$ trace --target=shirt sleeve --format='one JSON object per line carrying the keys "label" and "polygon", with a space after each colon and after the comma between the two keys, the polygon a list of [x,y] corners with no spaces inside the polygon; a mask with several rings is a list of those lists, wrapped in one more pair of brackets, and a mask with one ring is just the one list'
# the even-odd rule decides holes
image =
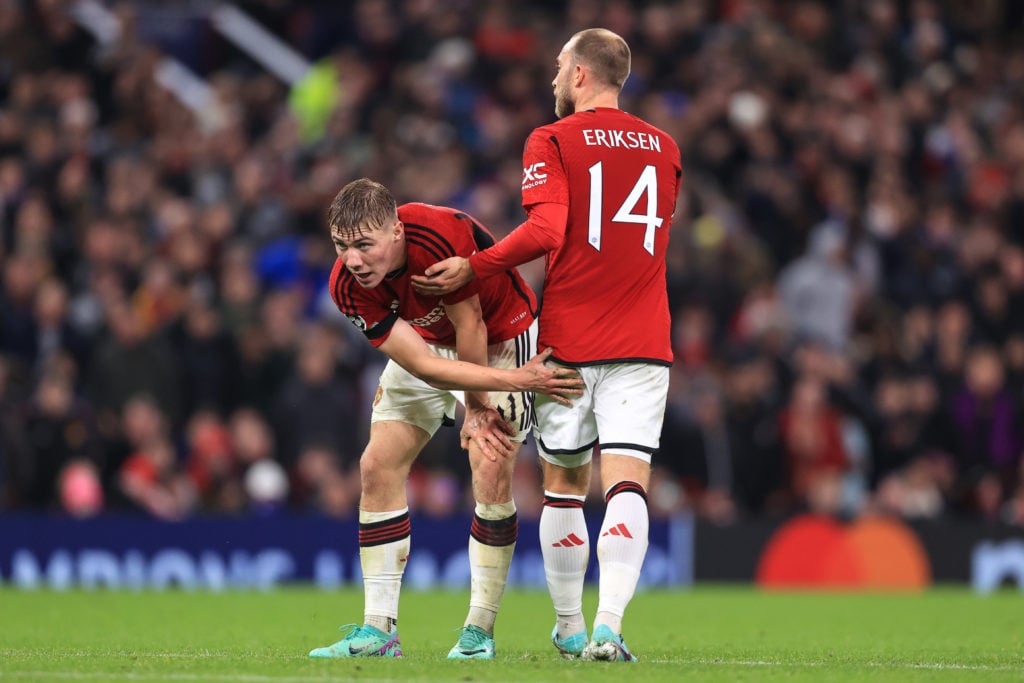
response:
{"label": "shirt sleeve", "polygon": [[535,204],[528,208],[528,219],[495,245],[472,255],[469,261],[477,278],[485,278],[505,271],[544,255],[560,246],[564,239],[568,214],[568,205],[552,203]]}
{"label": "shirt sleeve", "polygon": [[346,275],[338,259],[332,272],[329,283],[332,299],[340,312],[363,333],[373,346],[378,347],[386,340],[397,318],[397,313],[373,300],[364,298],[364,291]]}
{"label": "shirt sleeve", "polygon": [[569,202],[568,180],[563,165],[557,137],[545,126],[532,131],[525,145],[523,155],[522,203],[527,213],[527,220],[496,245],[470,257],[470,264],[478,278],[491,276],[540,257],[560,246],[565,236]]}
{"label": "shirt sleeve", "polygon": [[569,206],[569,186],[567,174],[563,165],[560,147],[557,137],[547,128],[542,127],[533,131],[527,140],[523,154],[522,206],[527,209],[531,206],[544,203],[557,203]]}
{"label": "shirt sleeve", "polygon": [[[493,238],[471,215],[461,212],[453,212],[449,217],[449,222],[452,228],[450,236],[450,242],[457,256],[469,257],[476,252],[479,247],[477,232],[481,231],[490,237],[489,242],[493,242]],[[456,304],[480,293],[480,284],[479,279],[473,279],[461,288],[442,297],[442,303],[449,304]]]}

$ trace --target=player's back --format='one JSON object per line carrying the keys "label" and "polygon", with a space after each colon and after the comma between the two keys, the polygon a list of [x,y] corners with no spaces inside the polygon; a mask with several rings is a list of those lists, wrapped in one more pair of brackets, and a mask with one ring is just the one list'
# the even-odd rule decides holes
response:
{"label": "player's back", "polygon": [[[681,174],[679,148],[668,134],[621,110],[604,108],[579,112],[533,132],[524,159],[528,165],[531,145],[544,142],[537,135],[554,143],[564,172],[569,211],[565,242],[550,255],[544,289],[540,339],[543,346],[555,346],[557,358],[566,362],[583,364],[625,360],[643,360],[670,363],[672,358],[665,267],[670,225],[679,189]],[[529,177],[524,179],[524,204],[529,198]],[[542,168],[539,173],[551,174],[551,168]]]}

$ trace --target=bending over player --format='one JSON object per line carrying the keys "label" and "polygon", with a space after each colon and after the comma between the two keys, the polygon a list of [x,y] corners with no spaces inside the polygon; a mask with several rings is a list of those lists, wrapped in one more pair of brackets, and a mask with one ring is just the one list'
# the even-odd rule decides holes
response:
{"label": "bending over player", "polygon": [[516,453],[532,424],[532,391],[546,392],[566,403],[583,385],[574,369],[544,367],[545,355],[531,359],[536,350],[536,298],[514,269],[478,280],[446,296],[419,294],[412,289],[410,278],[441,258],[470,254],[493,243],[491,235],[468,215],[452,209],[419,204],[396,205],[391,193],[379,183],[362,178],[343,187],[330,206],[328,220],[338,256],[329,282],[334,303],[365,335],[367,339],[389,357],[374,400],[369,442],[360,459],[362,491],[359,510],[359,544],[364,586],[364,623],[353,627],[340,642],[310,651],[310,657],[402,656],[397,625],[400,586],[411,544],[405,480],[417,455],[442,423],[453,418],[457,397],[451,389],[465,389],[466,416],[461,443],[468,449],[476,507],[470,533],[471,598],[469,612],[459,639],[447,656],[454,659],[492,659],[495,655],[493,630],[519,528],[510,485]]}

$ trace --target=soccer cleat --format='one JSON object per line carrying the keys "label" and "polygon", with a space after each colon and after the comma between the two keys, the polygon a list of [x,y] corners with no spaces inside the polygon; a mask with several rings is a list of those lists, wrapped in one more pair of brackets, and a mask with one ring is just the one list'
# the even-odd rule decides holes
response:
{"label": "soccer cleat", "polygon": [[562,656],[567,659],[573,659],[579,657],[583,652],[588,642],[588,637],[586,631],[573,634],[564,638],[558,638],[558,627],[556,623],[551,636],[552,642]]}
{"label": "soccer cleat", "polygon": [[402,651],[397,630],[389,635],[372,626],[367,625],[359,626],[355,624],[349,624],[339,628],[339,630],[350,629],[343,639],[329,646],[314,649],[309,652],[309,657],[318,658],[390,657],[395,658],[402,657]]}
{"label": "soccer cleat", "polygon": [[614,633],[605,623],[596,627],[590,641],[583,650],[581,658],[588,661],[614,661],[635,662],[638,660],[628,649],[621,635]]}
{"label": "soccer cleat", "polygon": [[475,625],[469,625],[462,628],[460,636],[455,646],[453,646],[448,654],[447,659],[495,659],[495,645],[492,635]]}

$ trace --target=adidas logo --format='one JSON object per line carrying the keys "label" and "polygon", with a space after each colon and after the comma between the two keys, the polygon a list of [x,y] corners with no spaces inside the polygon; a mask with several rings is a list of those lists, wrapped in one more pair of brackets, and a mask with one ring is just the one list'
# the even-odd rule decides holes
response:
{"label": "adidas logo", "polygon": [[607,535],[620,536],[632,539],[633,537],[624,523],[619,523],[602,534],[602,537]]}
{"label": "adidas logo", "polygon": [[553,547],[574,547],[586,544],[585,542],[572,532],[568,536],[552,544]]}

